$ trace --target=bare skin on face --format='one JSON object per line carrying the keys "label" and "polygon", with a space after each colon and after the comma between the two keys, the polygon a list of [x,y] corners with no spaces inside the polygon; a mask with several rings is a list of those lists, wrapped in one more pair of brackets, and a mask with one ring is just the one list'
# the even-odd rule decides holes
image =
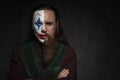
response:
{"label": "bare skin on face", "polygon": [[42,28],[42,33],[43,31],[46,35],[47,33],[47,35],[44,40],[46,44],[48,44],[52,42],[52,40],[53,42],[55,38],[54,35],[55,37],[56,28],[58,27],[57,24],[55,17],[54,12],[50,10],[44,10],[45,14],[44,20],[44,24],[43,22],[44,26]]}

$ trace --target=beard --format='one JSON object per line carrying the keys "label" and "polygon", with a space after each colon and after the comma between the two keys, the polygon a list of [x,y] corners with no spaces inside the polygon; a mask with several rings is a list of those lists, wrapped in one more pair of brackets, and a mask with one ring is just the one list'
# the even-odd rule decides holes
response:
{"label": "beard", "polygon": [[45,35],[47,39],[47,40],[44,41],[44,45],[47,46],[51,46],[55,45],[56,40],[54,36],[52,36],[47,33]]}
{"label": "beard", "polygon": [[45,40],[45,42],[43,44],[43,52],[44,58],[43,56],[43,61],[46,66],[50,64],[52,60],[55,53],[56,43],[57,45],[57,40],[53,37],[48,34],[45,34],[45,36],[49,39]]}
{"label": "beard", "polygon": [[[55,36],[52,36],[47,33],[44,34],[45,38],[43,38],[44,42],[39,41],[39,39],[37,40],[42,44],[43,56],[43,60],[42,58],[44,66],[46,66],[50,64],[52,60],[55,53],[56,43],[57,45],[57,38],[56,40]],[[41,38],[40,37],[39,35],[37,32],[37,36],[35,37]],[[38,37],[38,36],[39,36],[39,37]]]}

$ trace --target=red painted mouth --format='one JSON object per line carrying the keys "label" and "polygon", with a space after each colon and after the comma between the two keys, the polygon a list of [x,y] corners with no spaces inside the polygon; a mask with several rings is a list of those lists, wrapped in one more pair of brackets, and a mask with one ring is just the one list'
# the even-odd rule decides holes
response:
{"label": "red painted mouth", "polygon": [[44,39],[46,36],[42,34],[40,34],[36,32],[35,33],[36,35],[42,39]]}

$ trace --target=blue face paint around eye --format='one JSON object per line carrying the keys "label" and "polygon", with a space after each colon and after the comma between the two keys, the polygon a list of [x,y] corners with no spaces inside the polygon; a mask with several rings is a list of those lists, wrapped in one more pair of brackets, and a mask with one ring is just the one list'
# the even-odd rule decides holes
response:
{"label": "blue face paint around eye", "polygon": [[39,17],[36,23],[38,28],[38,30],[39,30],[42,24],[40,20],[40,19]]}

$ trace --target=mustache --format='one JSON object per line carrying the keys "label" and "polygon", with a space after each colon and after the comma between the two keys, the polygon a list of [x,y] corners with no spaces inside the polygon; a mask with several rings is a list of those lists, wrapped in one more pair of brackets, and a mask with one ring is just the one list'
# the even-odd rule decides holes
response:
{"label": "mustache", "polygon": [[47,33],[45,34],[47,38],[48,36],[48,38],[50,41],[54,41],[54,37],[53,37]]}
{"label": "mustache", "polygon": [[40,36],[44,36],[49,38],[49,40],[54,40],[54,37],[53,37],[47,33],[41,34],[35,31],[36,34],[40,37]]}

